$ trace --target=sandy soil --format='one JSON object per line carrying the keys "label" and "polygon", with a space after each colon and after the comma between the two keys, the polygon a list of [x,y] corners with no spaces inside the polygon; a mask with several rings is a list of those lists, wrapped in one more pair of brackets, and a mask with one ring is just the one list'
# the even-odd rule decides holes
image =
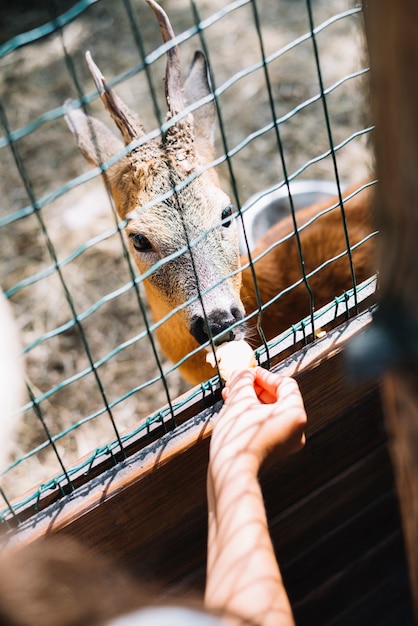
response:
{"label": "sandy soil", "polygon": [[[44,203],[44,199],[77,176],[90,171],[76,147],[59,110],[65,100],[77,96],[72,69],[84,93],[91,94],[94,88],[83,58],[88,48],[109,80],[137,66],[142,60],[125,6],[132,6],[134,19],[147,55],[160,45],[160,35],[152,12],[142,0],[122,1],[100,0],[61,31],[13,51],[0,59],[0,86],[2,102],[9,127],[15,131],[39,120],[34,131],[15,142],[16,152],[22,166],[20,172],[8,147],[0,148],[0,182],[2,195],[0,220],[30,205],[32,201],[42,201],[39,215],[32,213],[0,228],[2,267],[1,287],[16,292],[10,297],[21,332],[23,345],[28,348],[25,358],[28,383],[37,397],[74,377],[73,381],[40,402],[44,422],[53,435],[102,409],[104,403],[93,373],[77,377],[89,364],[80,330],[71,323],[73,315],[61,280],[71,296],[76,314],[82,315],[99,300],[130,283],[130,272],[111,204],[100,179],[94,178]],[[262,59],[251,3],[243,4],[210,24],[204,33],[216,87]],[[94,362],[141,334],[144,324],[135,291],[130,289],[104,303],[80,324]],[[272,120],[263,69],[259,69],[225,89],[219,100],[229,150]],[[306,41],[277,57],[268,67],[277,116],[281,117],[319,92],[311,40]],[[316,35],[324,84],[326,88],[365,65],[361,13],[335,21]],[[231,161],[241,204],[251,195],[278,182],[283,175],[274,132],[266,132],[235,154]],[[145,336],[118,352],[97,370],[109,403],[141,384],[147,384],[158,372],[150,340]],[[287,171],[291,173],[329,148],[321,103],[313,103],[281,125]],[[263,42],[267,57],[309,31],[306,3],[301,0],[264,0],[258,4]],[[328,96],[328,103],[335,145],[368,124],[364,77],[348,80]],[[58,449],[66,466],[114,436],[108,416],[104,413],[57,441]],[[4,476],[2,483],[9,498],[61,471],[49,448],[23,461]],[[148,385],[113,408],[114,418],[119,429],[136,424],[167,401],[161,382]],[[118,86],[118,92],[151,130],[157,125],[145,72],[135,73]],[[371,163],[366,137],[359,137],[338,152],[338,168],[344,184],[362,180],[367,174]],[[43,425],[31,408],[18,418],[14,459],[46,441]],[[0,23],[1,42],[49,18],[17,3],[14,12]],[[162,3],[171,18],[176,33],[184,32],[195,24],[189,0],[167,0]],[[320,24],[354,5],[348,0],[313,1],[315,25]],[[165,60],[159,59],[149,67],[161,110],[165,111],[162,86]],[[303,171],[302,178],[333,179],[332,162],[327,158]],[[228,6],[226,0],[196,0],[201,21]],[[195,49],[201,46],[197,34],[180,45],[185,69],[190,62]],[[166,378],[173,398],[188,388],[176,371]],[[62,281],[52,269],[51,244],[59,262],[67,259],[88,242],[84,250],[61,268]],[[109,123],[97,99],[90,105],[94,115]],[[228,167],[219,169],[225,191],[231,190]],[[47,121],[41,116],[55,108],[58,116]],[[33,282],[33,277],[44,271],[45,275]],[[160,355],[165,370],[170,364]],[[219,154],[223,149],[218,136]]]}

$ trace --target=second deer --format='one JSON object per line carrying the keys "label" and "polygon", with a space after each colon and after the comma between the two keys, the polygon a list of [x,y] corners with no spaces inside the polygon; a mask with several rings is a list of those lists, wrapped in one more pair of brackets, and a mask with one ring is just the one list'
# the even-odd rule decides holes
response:
{"label": "second deer", "polygon": [[[217,173],[209,166],[214,160],[214,128],[216,112],[208,79],[207,64],[203,53],[197,51],[183,89],[178,46],[174,45],[167,50],[165,86],[168,109],[166,129],[159,139],[148,139],[141,123],[107,84],[91,57],[87,54],[87,62],[104,105],[121,133],[123,142],[98,120],[84,114],[80,109],[68,108],[67,121],[85,158],[96,167],[121,155],[106,171],[106,176],[120,219],[128,220],[126,231],[131,254],[140,273],[144,275],[144,286],[155,322],[166,320],[156,330],[161,349],[174,363],[181,362],[180,371],[185,379],[195,384],[214,376],[217,371],[206,362],[204,344],[209,350],[213,344],[247,337],[254,347],[262,343],[255,328],[257,315],[244,324],[245,315],[257,310],[258,304],[251,267],[245,267],[247,258],[240,259],[234,208],[229,197],[220,188]],[[301,266],[294,236],[270,251],[254,265],[261,302],[264,303],[301,278]],[[339,208],[325,214],[299,234],[307,272],[347,249]],[[265,310],[262,317],[262,327],[267,340],[309,314],[311,304],[302,285]],[[346,256],[316,273],[310,282],[315,306],[320,306],[352,286],[352,275]],[[351,245],[358,243],[372,231],[369,209],[372,191],[366,189],[344,205]],[[362,281],[373,273],[372,240],[352,252],[357,281]],[[251,254],[254,258],[295,229],[290,217],[271,229]],[[169,42],[175,37],[168,16],[154,0],[147,0],[157,17],[164,42]],[[300,226],[316,215],[319,207],[310,207],[297,213]],[[185,108],[203,99],[205,103],[187,113]]]}

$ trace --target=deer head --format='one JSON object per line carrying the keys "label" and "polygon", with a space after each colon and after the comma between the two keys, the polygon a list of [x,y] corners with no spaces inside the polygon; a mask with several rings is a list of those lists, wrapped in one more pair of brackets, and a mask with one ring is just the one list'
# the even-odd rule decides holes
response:
{"label": "deer head", "polygon": [[[204,168],[214,160],[214,139],[215,107],[212,99],[188,114],[182,114],[186,107],[210,95],[206,60],[202,52],[197,50],[183,90],[178,45],[168,49],[165,82],[165,94],[168,107],[167,122],[175,118],[160,138],[147,140],[145,130],[137,118],[106,83],[104,78],[88,52],[87,62],[103,103],[122,135],[123,142],[98,120],[84,114],[80,109],[68,108],[66,118],[83,155],[95,167],[121,154],[121,158],[105,171],[120,219],[128,219],[126,231],[131,253],[140,272],[148,272],[157,265],[143,282],[155,321],[160,320],[176,307],[186,305],[157,331],[162,350],[174,361],[181,359],[189,351],[213,338],[223,341],[241,339],[244,333],[242,322],[244,311],[240,297],[241,280],[237,235],[230,198],[220,189],[216,171]],[[206,376],[215,374],[213,369],[200,363],[190,360],[182,368],[183,376],[192,382],[199,382]],[[174,34],[167,15],[154,0],[147,0],[157,17],[164,42],[172,41]],[[200,361],[204,362],[204,355],[200,354]]]}

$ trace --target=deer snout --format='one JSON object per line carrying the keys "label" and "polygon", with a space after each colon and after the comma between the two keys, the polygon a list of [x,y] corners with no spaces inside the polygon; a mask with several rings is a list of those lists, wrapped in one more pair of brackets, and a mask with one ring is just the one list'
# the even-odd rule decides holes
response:
{"label": "deer snout", "polygon": [[234,306],[229,310],[216,309],[204,316],[196,315],[192,317],[190,328],[190,332],[199,344],[204,344],[211,337],[215,338],[215,343],[218,344],[228,341],[238,340],[244,338],[244,324],[231,328],[231,326],[243,319],[243,313],[240,308]]}

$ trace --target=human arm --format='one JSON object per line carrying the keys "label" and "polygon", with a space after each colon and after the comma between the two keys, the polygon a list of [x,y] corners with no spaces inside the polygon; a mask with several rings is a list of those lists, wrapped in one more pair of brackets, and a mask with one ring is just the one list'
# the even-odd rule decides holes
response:
{"label": "human arm", "polygon": [[252,624],[259,626],[288,626],[295,624],[270,537],[262,493],[257,476],[263,460],[273,449],[283,457],[303,448],[306,414],[297,384],[293,379],[281,377],[261,368],[237,372],[223,391],[225,403],[215,421],[210,447],[210,456],[207,480],[208,510],[208,556],[205,604],[208,609],[216,610],[232,617],[224,618],[226,623],[235,625]]}

